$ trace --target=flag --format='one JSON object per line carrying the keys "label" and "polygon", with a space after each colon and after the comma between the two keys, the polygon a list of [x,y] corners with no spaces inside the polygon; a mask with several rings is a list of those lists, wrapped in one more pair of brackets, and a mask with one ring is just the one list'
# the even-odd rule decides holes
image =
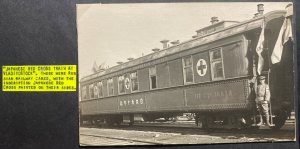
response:
{"label": "flag", "polygon": [[264,32],[265,28],[264,21],[262,23],[262,27],[260,28],[262,28],[259,38],[256,49],[256,51],[258,55],[258,62],[257,71],[259,75],[261,74],[264,64],[264,60],[261,54],[263,50],[264,44]]}
{"label": "flag", "polygon": [[273,50],[271,57],[272,64],[273,64],[277,63],[281,61],[281,58],[283,50],[284,45],[289,39],[293,40],[292,35],[292,25],[291,21],[292,17],[289,17],[293,14],[291,14],[292,10],[292,6],[288,6],[290,7],[287,7],[287,14],[285,19],[280,30],[278,37]]}
{"label": "flag", "polygon": [[281,60],[282,53],[284,44],[291,38],[292,40],[292,33],[291,18],[285,18],[285,19],[281,28],[276,42],[274,48],[273,52],[271,56],[272,65],[273,64],[280,62]]}

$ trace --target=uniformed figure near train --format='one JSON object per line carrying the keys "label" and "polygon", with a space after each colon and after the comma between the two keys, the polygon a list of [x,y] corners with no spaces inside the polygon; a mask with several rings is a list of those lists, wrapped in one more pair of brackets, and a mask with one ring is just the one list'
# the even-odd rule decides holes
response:
{"label": "uniformed figure near train", "polygon": [[258,13],[252,18],[243,22],[229,21],[219,21],[217,17],[212,17],[211,25],[198,30],[191,40],[180,43],[177,41],[168,46],[168,40],[163,40],[163,50],[155,49],[153,53],[136,59],[130,59],[129,61],[82,78],[80,82],[81,95],[80,108],[80,122],[117,124],[124,123],[132,124],[140,120],[149,121],[159,118],[170,118],[182,113],[194,113],[196,123],[203,128],[256,128],[264,123],[274,129],[281,128],[294,107],[293,58],[292,13],[292,5],[288,5],[286,10],[278,10],[263,14],[263,5],[258,5]]}
{"label": "uniformed figure near train", "polygon": [[270,94],[270,90],[268,84],[265,83],[265,77],[263,76],[259,76],[259,84],[257,85],[256,96],[255,102],[256,102],[257,109],[259,113],[260,121],[257,125],[257,126],[261,126],[263,123],[263,116],[265,116],[266,120],[267,121],[265,121],[268,126],[272,126],[272,124],[270,124],[269,110]]}

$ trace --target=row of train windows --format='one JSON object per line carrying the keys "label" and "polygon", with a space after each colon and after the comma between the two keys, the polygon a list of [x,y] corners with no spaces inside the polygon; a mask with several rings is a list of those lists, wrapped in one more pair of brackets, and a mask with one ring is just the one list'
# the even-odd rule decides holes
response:
{"label": "row of train windows", "polygon": [[[131,89],[131,92],[135,92],[138,91],[138,85],[137,72],[134,72],[130,74],[130,79],[126,77],[125,79],[125,75],[122,75],[118,77],[118,93],[120,94],[124,94],[126,89]],[[99,98],[103,97],[103,82],[101,81],[94,84],[90,84],[88,89],[90,94],[89,93],[90,98]],[[108,96],[110,96],[114,95],[114,83],[113,78],[111,78],[107,80],[107,90]],[[83,87],[82,92],[83,98],[86,99],[87,97],[87,88],[85,87]]]}
{"label": "row of train windows", "polygon": [[[211,69],[212,80],[217,80],[224,79],[223,58],[221,48],[219,48],[209,52]],[[117,77],[118,85],[118,93],[120,94],[124,94],[127,90],[131,90],[131,92],[135,92],[139,90],[139,84],[138,80],[137,71],[129,74],[129,77],[126,77],[126,75],[122,75]],[[187,84],[194,83],[194,76],[193,61],[192,56],[187,56],[182,59],[183,67],[184,84]],[[101,81],[94,84],[90,84],[88,89],[89,93],[90,99],[99,98],[103,97],[103,82]],[[157,78],[156,67],[154,66],[149,68],[149,73],[150,89],[156,89],[157,87]],[[107,80],[107,92],[108,96],[113,96],[115,91],[114,90],[114,82],[113,78],[111,78]],[[87,99],[87,88],[85,85],[82,89],[82,95],[83,99]]]}
{"label": "row of train windows", "polygon": [[[138,81],[137,72],[132,72],[134,73],[131,73],[129,78],[124,75],[119,76],[118,79],[118,93],[120,94],[124,94],[125,92],[125,90],[131,90],[131,92],[135,92],[139,90],[139,85]],[[103,97],[103,82],[101,81],[95,84],[91,84],[88,86],[89,96],[90,99]],[[157,68],[153,67],[149,69],[150,88],[153,89],[157,88],[156,81],[156,69]],[[115,91],[114,90],[114,83],[113,78],[111,78],[107,80],[107,90],[108,96],[113,96]],[[85,85],[82,89],[82,95],[83,99],[87,99],[87,88]]]}

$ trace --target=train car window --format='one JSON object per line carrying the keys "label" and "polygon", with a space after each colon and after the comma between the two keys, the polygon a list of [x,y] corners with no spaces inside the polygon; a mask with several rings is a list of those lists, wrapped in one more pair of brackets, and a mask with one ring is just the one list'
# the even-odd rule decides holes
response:
{"label": "train car window", "polygon": [[130,76],[131,82],[131,91],[134,91],[132,92],[137,91],[138,91],[138,83],[137,72],[133,72],[133,74],[132,72]]}
{"label": "train car window", "polygon": [[183,65],[184,79],[184,83],[186,84],[193,83],[194,80],[193,69],[192,56],[188,56],[188,57],[183,58]]}
{"label": "train car window", "polygon": [[83,100],[87,99],[87,90],[85,85],[82,89],[82,98]]}
{"label": "train car window", "polygon": [[150,68],[149,69],[150,86],[150,89],[154,89],[157,88],[157,80],[156,67],[155,66]]}
{"label": "train car window", "polygon": [[97,98],[98,96],[98,87],[96,83],[94,85],[94,98]]}
{"label": "train car window", "polygon": [[223,59],[222,52],[221,48],[220,48],[210,51],[210,58],[211,66],[212,80],[219,80],[224,79]]}
{"label": "train car window", "polygon": [[125,93],[125,88],[124,75],[120,76],[118,78],[118,90],[119,94]]}
{"label": "train car window", "polygon": [[110,96],[114,95],[114,90],[113,79],[111,78],[109,79],[108,80],[108,84],[107,82],[108,86],[107,84],[108,90],[108,96]]}
{"label": "train car window", "polygon": [[91,84],[89,86],[89,91],[90,99],[93,99],[94,97],[94,86],[95,85]]}
{"label": "train car window", "polygon": [[98,91],[98,98],[103,97],[103,85],[102,81],[101,81],[97,83]]}

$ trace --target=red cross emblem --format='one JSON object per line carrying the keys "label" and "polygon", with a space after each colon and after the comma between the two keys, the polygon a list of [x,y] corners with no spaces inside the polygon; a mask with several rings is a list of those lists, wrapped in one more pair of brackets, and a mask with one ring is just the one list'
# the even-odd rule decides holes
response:
{"label": "red cross emblem", "polygon": [[125,81],[125,88],[128,89],[129,89],[130,85],[130,81],[129,78],[126,78]]}
{"label": "red cross emblem", "polygon": [[204,76],[206,74],[207,70],[207,64],[205,60],[203,59],[199,59],[196,66],[197,73],[201,76]]}

